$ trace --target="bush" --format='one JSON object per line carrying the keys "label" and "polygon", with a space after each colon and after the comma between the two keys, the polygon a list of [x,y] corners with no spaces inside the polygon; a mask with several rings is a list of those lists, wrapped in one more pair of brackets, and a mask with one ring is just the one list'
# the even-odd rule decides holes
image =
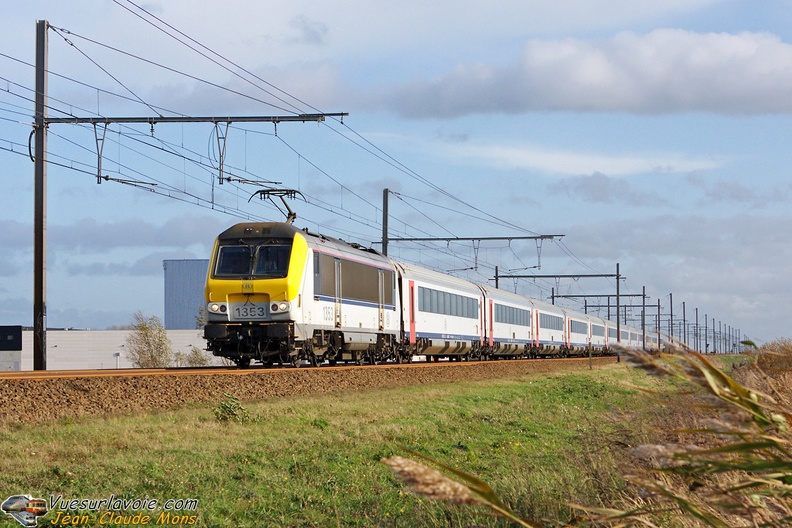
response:
{"label": "bush", "polygon": [[173,359],[173,351],[165,329],[160,320],[155,315],[149,318],[139,311],[134,314],[133,328],[125,341],[126,357],[136,368],[163,368],[169,366]]}
{"label": "bush", "polygon": [[[673,377],[684,382],[683,387],[698,398],[692,403],[687,399],[672,398],[666,401],[690,421],[690,427],[675,432],[692,441],[640,446],[632,453],[650,464],[647,472],[626,477],[647,492],[649,501],[630,511],[611,510],[595,519],[596,524],[619,526],[634,524],[654,526],[652,520],[671,515],[683,526],[700,525],[722,528],[741,526],[778,526],[792,524],[792,408],[789,397],[789,367],[792,356],[792,343],[786,341],[768,344],[756,352],[759,360],[736,369],[733,378],[725,374],[703,355],[677,350],[672,353],[653,356],[640,351],[626,351],[627,360],[652,375]],[[769,377],[765,371],[776,371]]]}
{"label": "bush", "polygon": [[212,357],[204,351],[195,346],[192,346],[190,352],[186,354],[177,351],[174,355],[174,366],[179,367],[200,367],[207,366],[211,364]]}
{"label": "bush", "polygon": [[225,393],[224,398],[213,411],[217,421],[224,422],[234,421],[240,423],[245,423],[250,421],[250,415],[248,411],[235,396],[229,393]]}

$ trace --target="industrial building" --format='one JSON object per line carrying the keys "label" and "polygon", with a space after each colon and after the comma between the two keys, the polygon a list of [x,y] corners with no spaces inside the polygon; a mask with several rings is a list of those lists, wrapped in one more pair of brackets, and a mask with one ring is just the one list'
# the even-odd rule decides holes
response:
{"label": "industrial building", "polygon": [[204,302],[204,289],[209,263],[208,259],[184,259],[180,260],[163,260],[164,276],[164,318],[163,325],[168,330],[180,330],[195,329],[201,326],[203,320],[202,313]]}

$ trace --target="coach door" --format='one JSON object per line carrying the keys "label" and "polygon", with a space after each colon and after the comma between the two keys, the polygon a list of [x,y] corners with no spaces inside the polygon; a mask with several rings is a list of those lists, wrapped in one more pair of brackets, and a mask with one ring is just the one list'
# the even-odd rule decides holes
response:
{"label": "coach door", "polygon": [[342,326],[342,284],[341,263],[340,259],[334,259],[335,271],[335,289],[334,312],[334,316],[335,326],[338,328]]}
{"label": "coach door", "polygon": [[409,329],[410,335],[409,340],[410,344],[414,344],[417,342],[416,331],[416,306],[415,285],[414,281],[410,280],[409,283]]}
{"label": "coach door", "polygon": [[378,279],[379,283],[378,294],[378,327],[381,332],[385,327],[384,315],[384,310],[386,279],[387,276],[385,271],[379,268],[378,273]]}

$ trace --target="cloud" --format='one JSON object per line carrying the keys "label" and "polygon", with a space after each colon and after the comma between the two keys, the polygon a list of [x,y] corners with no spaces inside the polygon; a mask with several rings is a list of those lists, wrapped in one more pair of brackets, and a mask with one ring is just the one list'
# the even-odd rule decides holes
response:
{"label": "cloud", "polygon": [[[575,255],[587,263],[602,262],[601,269],[610,268],[613,262],[621,263],[621,273],[628,278],[621,291],[625,293],[640,293],[641,287],[646,286],[648,295],[655,300],[662,296],[665,311],[669,291],[674,295],[676,317],[681,318],[681,302],[686,301],[688,320],[692,317],[693,310],[698,306],[702,320],[705,313],[763,339],[782,337],[779,332],[788,327],[786,311],[774,308],[788,305],[787,293],[792,289],[792,274],[778,274],[779,269],[786,269],[792,256],[788,236],[789,215],[737,214],[719,218],[708,218],[694,214],[649,215],[628,221],[604,220],[569,226],[565,244],[575,248]],[[544,258],[546,264],[552,257],[546,251]]]}
{"label": "cloud", "polygon": [[295,38],[295,42],[313,45],[320,45],[324,43],[328,32],[327,26],[321,23],[311,19],[304,15],[299,15],[291,19],[290,26],[298,32],[299,36]]}
{"label": "cloud", "polygon": [[657,173],[688,172],[714,169],[722,165],[722,161],[717,159],[688,157],[676,154],[655,154],[613,155],[595,154],[547,148],[529,144],[516,146],[504,145],[466,145],[449,145],[445,147],[449,155],[454,158],[472,161],[502,169],[536,170],[552,174],[566,176],[578,176],[599,173],[615,176],[624,176],[640,173]]}
{"label": "cloud", "polygon": [[86,253],[95,252],[106,253],[114,249],[157,247],[186,248],[196,244],[207,244],[230,223],[214,216],[196,216],[186,215],[168,220],[160,225],[140,219],[133,219],[118,221],[102,221],[92,218],[85,218],[70,224],[57,224],[48,226],[49,242],[56,248],[65,248]]}
{"label": "cloud", "polygon": [[622,206],[643,207],[649,205],[664,205],[669,202],[663,197],[655,193],[641,192],[624,180],[610,177],[598,172],[588,176],[570,178],[552,183],[548,186],[549,193],[557,195],[563,195],[591,203],[608,204],[616,204]]}
{"label": "cloud", "polygon": [[[727,217],[707,217],[694,214],[668,214],[649,216],[633,219],[628,222],[617,220],[590,223],[571,226],[566,231],[575,234],[575,241],[567,240],[567,244],[575,244],[577,254],[583,259],[602,259],[639,258],[645,262],[676,263],[667,273],[678,274],[680,263],[685,262],[692,268],[706,271],[722,267],[728,275],[736,269],[761,268],[769,270],[758,275],[765,276],[779,269],[784,269],[784,262],[792,258],[787,227],[790,221],[788,215],[735,214]],[[736,291],[739,285],[742,289],[746,285],[730,279],[722,285]],[[612,244],[613,233],[619,233],[618,244]]]}
{"label": "cloud", "polygon": [[766,190],[757,189],[738,181],[720,179],[713,181],[696,174],[687,175],[687,180],[692,186],[700,188],[704,193],[704,199],[706,203],[738,204],[752,208],[763,208],[771,205],[785,203],[792,192],[792,184],[784,187]]}
{"label": "cloud", "polygon": [[[171,259],[191,259],[198,258],[194,254],[187,252],[160,251],[148,254],[135,261],[108,262],[104,260],[100,262],[79,262],[66,264],[67,273],[71,276],[82,275],[95,277],[100,276],[161,276],[163,272],[163,261]],[[208,259],[208,254],[202,257]]]}
{"label": "cloud", "polygon": [[400,115],[411,118],[448,117],[487,113],[520,113],[551,110],[658,114],[686,112],[710,112],[726,114],[757,114],[792,111],[792,100],[788,96],[792,86],[792,45],[782,42],[778,36],[766,33],[699,33],[677,29],[659,29],[643,35],[624,31],[605,41],[589,41],[571,38],[560,40],[531,40],[526,44],[520,60],[507,66],[496,66],[484,63],[464,64],[432,80],[421,79],[395,88],[384,96],[384,104]]}

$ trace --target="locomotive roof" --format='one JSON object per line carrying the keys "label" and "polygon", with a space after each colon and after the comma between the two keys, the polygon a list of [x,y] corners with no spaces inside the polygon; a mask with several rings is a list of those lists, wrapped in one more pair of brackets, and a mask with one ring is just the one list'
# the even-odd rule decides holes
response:
{"label": "locomotive roof", "polygon": [[298,233],[304,236],[309,241],[309,245],[320,247],[319,244],[326,247],[331,247],[341,252],[352,254],[358,252],[366,253],[366,257],[379,261],[390,264],[389,259],[375,250],[356,243],[352,243],[324,235],[310,232],[306,229],[300,229],[290,224],[279,222],[248,222],[236,224],[219,234],[218,240],[231,240],[236,241],[247,238],[280,238],[291,239]]}
{"label": "locomotive roof", "polygon": [[248,223],[240,223],[233,226],[222,232],[218,237],[220,240],[237,240],[243,238],[264,238],[268,237],[285,238],[291,238],[294,234],[300,230],[290,224],[275,222],[258,223],[250,222]]}

